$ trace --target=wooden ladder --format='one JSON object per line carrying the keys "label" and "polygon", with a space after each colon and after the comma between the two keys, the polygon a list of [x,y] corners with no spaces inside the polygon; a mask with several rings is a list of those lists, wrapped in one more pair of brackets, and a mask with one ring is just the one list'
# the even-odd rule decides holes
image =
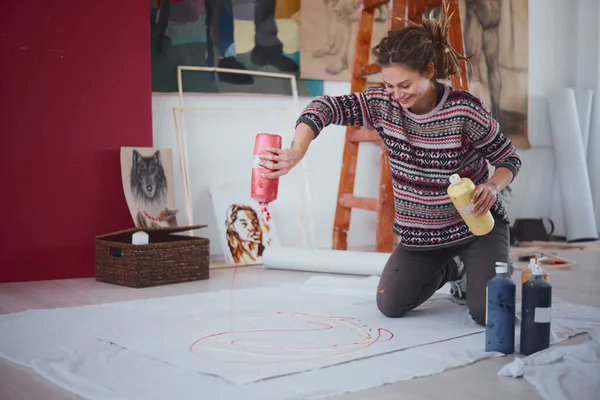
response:
{"label": "wooden ladder", "polygon": [[[376,229],[376,251],[390,253],[395,245],[393,229],[394,217],[394,202],[392,180],[387,150],[376,130],[357,127],[347,127],[346,131],[333,232],[333,250],[347,250],[347,235],[350,228],[351,212],[353,208],[373,211],[377,212]],[[381,68],[376,64],[370,64],[371,44],[376,9],[390,2],[389,26],[392,31],[402,28],[407,20],[420,23],[424,12],[442,5],[442,0],[363,0],[358,21],[358,31],[352,73],[350,94],[365,91],[368,85],[367,78],[380,72]],[[354,196],[354,192],[359,144],[364,142],[380,143],[381,149],[381,157],[379,177],[379,191],[377,199]],[[446,0],[449,15],[453,15],[450,20],[449,43],[459,53],[464,54],[464,45],[460,17],[458,0]],[[454,88],[468,89],[466,67],[465,62],[460,62],[460,74],[452,77],[451,83]]]}

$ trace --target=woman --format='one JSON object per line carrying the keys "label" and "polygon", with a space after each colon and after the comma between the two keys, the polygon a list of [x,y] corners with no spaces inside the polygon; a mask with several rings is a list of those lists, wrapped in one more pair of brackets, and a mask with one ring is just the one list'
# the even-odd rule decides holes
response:
{"label": "woman", "polygon": [[[481,100],[468,92],[451,88],[437,80],[446,80],[458,71],[458,60],[467,60],[447,44],[448,22],[429,18],[419,25],[414,24],[388,34],[373,51],[380,65],[385,88],[370,88],[360,93],[341,96],[323,96],[315,98],[304,110],[297,121],[294,140],[290,149],[268,149],[272,154],[262,154],[265,167],[274,171],[265,178],[277,178],[289,172],[304,156],[311,142],[328,125],[362,126],[376,129],[388,150],[393,179],[395,206],[394,232],[400,239],[382,273],[377,293],[377,304],[380,311],[388,317],[400,317],[422,304],[446,283],[450,282],[452,296],[458,303],[467,304],[472,320],[485,326],[486,282],[494,276],[496,261],[509,263],[509,221],[498,193],[512,181],[521,168],[521,161],[510,141],[500,132],[498,124]],[[490,209],[496,221],[494,229],[483,237],[474,237],[452,204],[446,192],[450,175],[455,173],[469,178],[477,185],[472,200],[472,212],[480,216]],[[496,168],[490,178],[486,161]]]}

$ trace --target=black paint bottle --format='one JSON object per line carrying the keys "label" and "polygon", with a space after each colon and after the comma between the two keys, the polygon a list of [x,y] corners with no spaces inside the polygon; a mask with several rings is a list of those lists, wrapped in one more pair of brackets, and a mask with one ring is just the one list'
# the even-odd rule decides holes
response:
{"label": "black paint bottle", "polygon": [[543,274],[544,272],[541,267],[536,265],[532,267],[532,277],[522,284],[522,303],[521,318],[520,351],[522,355],[529,355],[545,349],[549,347],[551,328],[552,294],[552,285],[544,279]]}

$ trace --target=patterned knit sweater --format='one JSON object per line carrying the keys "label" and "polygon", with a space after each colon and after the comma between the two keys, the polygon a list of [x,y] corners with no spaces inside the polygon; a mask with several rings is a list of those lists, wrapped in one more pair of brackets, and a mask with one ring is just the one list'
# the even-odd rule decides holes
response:
{"label": "patterned knit sweater", "polygon": [[[392,173],[395,212],[394,231],[403,245],[412,250],[429,250],[465,243],[475,238],[454,207],[446,191],[452,174],[470,178],[477,185],[488,180],[488,167],[486,159],[492,166],[508,168],[516,176],[521,168],[521,160],[510,140],[500,132],[499,126],[481,100],[467,92],[444,85],[443,95],[437,106],[427,114],[417,115],[404,108],[383,88],[370,88],[360,93],[340,96],[321,96],[316,98],[307,106],[298,119],[297,124],[302,122],[311,127],[316,137],[328,125],[360,126],[375,129],[387,147]],[[498,198],[491,211],[498,222],[509,223],[502,200]]]}

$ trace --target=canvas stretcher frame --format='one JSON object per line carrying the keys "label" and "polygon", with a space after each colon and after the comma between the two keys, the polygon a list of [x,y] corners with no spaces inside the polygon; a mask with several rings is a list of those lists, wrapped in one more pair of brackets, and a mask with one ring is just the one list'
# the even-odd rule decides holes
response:
{"label": "canvas stretcher frame", "polygon": [[[188,220],[188,225],[192,225],[193,221],[193,210],[191,204],[191,200],[189,174],[189,166],[187,158],[187,136],[184,113],[186,109],[212,109],[212,107],[185,107],[183,96],[183,80],[182,71],[213,72],[223,72],[237,74],[263,76],[290,80],[294,109],[297,115],[301,112],[299,101],[296,76],[291,74],[275,73],[260,71],[239,70],[213,67],[183,66],[179,65],[177,69],[178,92],[179,100],[179,107],[173,108],[173,112],[181,173]],[[312,209],[312,198],[306,158],[302,158],[301,164],[305,187],[308,212],[308,219],[310,230],[310,239],[312,248],[316,248],[314,216]],[[304,218],[302,196],[298,179],[299,170],[296,170],[294,174],[298,196],[298,209],[302,234],[302,238],[304,247],[308,247]],[[227,107],[227,109],[272,109],[275,107]],[[178,121],[178,111],[181,123],[180,127]],[[189,235],[193,235],[192,231]]]}

